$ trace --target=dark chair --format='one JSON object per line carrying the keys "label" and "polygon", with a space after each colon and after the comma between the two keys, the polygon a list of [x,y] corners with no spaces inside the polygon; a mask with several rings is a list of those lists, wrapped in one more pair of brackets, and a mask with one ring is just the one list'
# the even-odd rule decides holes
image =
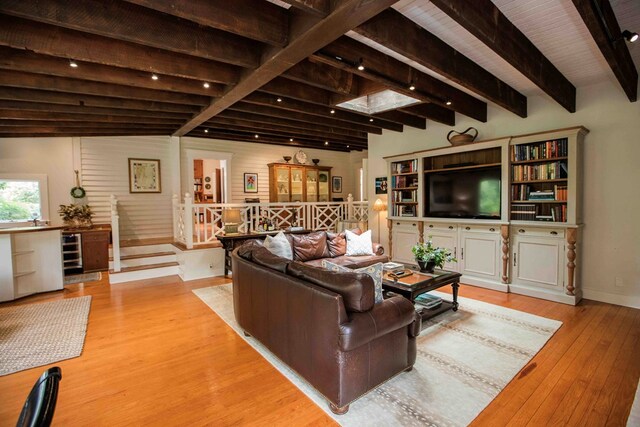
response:
{"label": "dark chair", "polygon": [[36,382],[27,398],[17,423],[17,427],[49,427],[52,421],[57,400],[59,383],[61,380],[61,369],[58,367],[54,367],[45,371]]}

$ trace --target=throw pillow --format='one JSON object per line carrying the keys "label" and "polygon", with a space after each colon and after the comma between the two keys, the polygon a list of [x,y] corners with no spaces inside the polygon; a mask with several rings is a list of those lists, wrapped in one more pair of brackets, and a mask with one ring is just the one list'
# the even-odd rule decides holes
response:
{"label": "throw pillow", "polygon": [[274,254],[289,260],[293,260],[293,254],[292,250],[291,245],[283,232],[281,230],[275,237],[267,236],[264,243],[264,247]]}
{"label": "throw pillow", "polygon": [[351,272],[367,274],[373,279],[375,287],[375,303],[379,303],[383,301],[382,287],[383,275],[383,263],[378,263],[358,269],[353,269],[336,264],[326,260],[322,260],[322,267],[334,272]]}
{"label": "throw pillow", "polygon": [[346,239],[347,243],[346,248],[346,255],[349,256],[370,255],[374,255],[371,234],[371,229],[365,232],[358,236],[358,235],[348,230],[345,230]]}

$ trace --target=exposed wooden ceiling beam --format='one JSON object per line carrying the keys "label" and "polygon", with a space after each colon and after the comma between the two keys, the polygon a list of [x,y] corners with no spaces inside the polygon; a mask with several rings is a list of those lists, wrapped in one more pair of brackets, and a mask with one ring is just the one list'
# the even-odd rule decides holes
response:
{"label": "exposed wooden ceiling beam", "polygon": [[117,132],[131,134],[131,133],[140,134],[145,134],[151,131],[169,135],[173,129],[168,126],[160,126],[135,129],[127,128],[124,129],[116,125],[112,126],[111,128],[97,127],[96,128],[86,125],[82,128],[72,127],[67,127],[56,125],[51,126],[12,127],[6,128],[0,128],[0,134],[4,134],[8,133],[13,134],[42,134],[46,135],[55,134],[67,134],[76,136],[88,133],[101,133],[108,134],[111,132]]}
{"label": "exposed wooden ceiling beam", "polygon": [[[369,80],[360,76],[355,76],[358,80],[357,93],[351,94],[340,94],[332,93],[331,100],[332,105],[337,105],[358,98],[387,90],[389,87],[381,82]],[[337,70],[343,70],[345,73],[344,69],[329,66],[329,68],[333,68]],[[325,63],[318,61],[312,61],[319,65]]]}
{"label": "exposed wooden ceiling beam", "polygon": [[254,69],[258,65],[260,53],[258,44],[235,35],[211,28],[204,28],[190,21],[159,13],[143,7],[116,0],[104,0],[97,2],[89,0],[73,0],[73,13],[69,13],[70,6],[68,0],[49,0],[41,2],[34,2],[19,0],[3,0],[0,4],[0,13],[102,36],[143,45]]}
{"label": "exposed wooden ceiling beam", "polygon": [[571,113],[576,111],[576,89],[569,81],[540,51],[494,4],[491,0],[430,0],[441,10],[494,51]]}
{"label": "exposed wooden ceiling beam", "polygon": [[451,126],[455,125],[455,115],[454,111],[448,110],[434,104],[426,103],[401,108],[401,111],[405,112],[436,121]]}
{"label": "exposed wooden ceiling beam", "polygon": [[51,120],[70,121],[93,122],[124,123],[153,123],[162,125],[175,123],[175,119],[171,119],[139,116],[134,117],[122,116],[113,116],[89,114],[67,113],[59,113],[39,111],[31,111],[11,109],[0,110],[0,119],[36,120]]}
{"label": "exposed wooden ceiling beam", "polygon": [[106,122],[86,121],[71,121],[49,120],[31,120],[9,119],[0,120],[0,128],[13,127],[43,127],[56,126],[68,128],[82,128],[86,127],[93,128],[114,128],[115,125],[119,129],[144,129],[146,128],[157,129],[162,127],[166,127],[175,129],[180,124],[176,123],[157,124],[151,123],[119,123],[115,124]]}
{"label": "exposed wooden ceiling beam", "polygon": [[215,139],[227,140],[256,143],[287,146],[292,147],[320,149],[325,150],[346,152],[351,151],[351,148],[347,148],[344,144],[335,144],[327,146],[323,144],[304,142],[290,142],[287,138],[269,137],[263,137],[256,140],[251,133],[244,133],[240,134],[222,130],[217,132],[211,131],[207,134],[194,130],[187,136]]}
{"label": "exposed wooden ceiling beam", "polygon": [[92,107],[120,108],[132,110],[162,111],[169,112],[194,113],[200,109],[196,106],[131,99],[105,97],[82,94],[78,94],[39,90],[5,87],[0,85],[0,99],[7,100],[39,102],[54,104],[59,104]]}
{"label": "exposed wooden ceiling beam", "polygon": [[392,121],[416,128],[421,129],[426,129],[426,119],[409,114],[404,113],[398,110],[393,110],[384,112],[374,115],[383,119]]}
{"label": "exposed wooden ceiling beam", "polygon": [[168,134],[166,129],[143,129],[137,130],[131,129],[123,130],[117,129],[109,130],[95,129],[87,130],[72,128],[62,132],[31,133],[3,133],[1,134],[3,138],[9,138],[14,137],[18,138],[35,137],[42,137],[46,135],[46,137],[75,137],[82,136],[86,137],[95,136],[120,136],[143,135],[168,135]]}
{"label": "exposed wooden ceiling beam", "polygon": [[356,96],[358,95],[358,78],[352,74],[323,64],[310,62],[305,60],[295,65],[285,72],[282,76],[294,81],[317,87],[334,92]]}
{"label": "exposed wooden ceiling beam", "polygon": [[527,102],[526,97],[448,45],[428,31],[418,25],[395,10],[388,9],[353,30],[358,33],[444,76],[486,98],[521,117],[527,117]]}
{"label": "exposed wooden ceiling beam", "polygon": [[[256,91],[242,100],[244,102],[277,108],[288,111],[299,112],[320,117],[323,119],[328,118],[356,124],[369,125],[371,124],[368,116],[354,113],[337,108],[332,108],[336,113],[330,114],[331,108],[308,103],[288,98],[281,97],[282,101],[278,103],[277,98],[259,91]],[[403,129],[402,125],[380,118],[375,121],[376,126],[386,129],[401,132]]]}
{"label": "exposed wooden ceiling beam", "polygon": [[[621,30],[611,6],[609,0],[573,0],[574,5],[580,14],[585,24],[628,98],[632,102],[637,101],[638,81],[638,73],[629,52],[625,40],[621,38]],[[600,18],[598,7],[604,17],[604,23]]]}
{"label": "exposed wooden ceiling beam", "polygon": [[59,27],[25,20],[0,14],[0,45],[31,51],[42,54],[118,67],[133,69],[159,74],[160,78],[165,75],[195,79],[204,82],[215,82],[227,84],[238,82],[240,69],[234,66],[210,60],[167,51],[80,32]]}
{"label": "exposed wooden ceiling beam", "polygon": [[69,67],[69,60],[52,56],[42,55],[27,51],[0,46],[0,68],[9,70],[74,78],[98,82],[132,86],[142,88],[169,91],[215,97],[221,95],[225,86],[221,84],[210,83],[208,88],[204,88],[202,81],[164,75],[157,82],[151,79],[148,72],[86,62],[76,61],[78,68]]}
{"label": "exposed wooden ceiling beam", "polygon": [[278,135],[290,138],[299,138],[305,136],[315,139],[328,140],[344,142],[354,142],[352,143],[366,146],[367,142],[366,138],[359,138],[349,137],[333,134],[329,134],[326,132],[300,128],[296,128],[269,123],[262,123],[254,121],[216,116],[203,124],[203,126],[215,126],[219,128],[225,128],[256,132],[265,131],[277,132]]}
{"label": "exposed wooden ceiling beam", "polygon": [[216,117],[230,118],[253,121],[257,123],[263,123],[280,125],[295,129],[305,129],[320,132],[329,136],[333,135],[337,138],[359,138],[365,140],[367,139],[367,133],[359,131],[327,126],[317,123],[302,122],[269,116],[258,114],[242,112],[230,110],[226,110]]}
{"label": "exposed wooden ceiling beam", "polygon": [[277,77],[260,88],[260,92],[268,93],[278,97],[278,95],[294,99],[318,104],[320,105],[331,106],[331,92],[304,84],[296,84],[287,79],[281,77]]}
{"label": "exposed wooden ceiling beam", "polygon": [[242,0],[127,0],[126,1],[192,21],[202,25],[219,29],[276,46],[286,46],[288,39],[288,14],[285,9],[267,1]]}
{"label": "exposed wooden ceiling beam", "polygon": [[285,3],[289,4],[294,8],[304,12],[309,13],[318,17],[323,18],[327,16],[330,10],[331,2],[330,0],[283,0]]}
{"label": "exposed wooden ceiling beam", "polygon": [[[228,108],[231,110],[258,114],[295,121],[310,123],[318,123],[316,116],[304,113],[292,111],[285,111],[281,109],[275,108],[243,102],[239,102]],[[363,132],[378,134],[382,134],[382,129],[376,126],[375,122],[364,125],[354,124],[326,117],[321,122],[322,125],[350,130],[355,130]]]}
{"label": "exposed wooden ceiling beam", "polygon": [[381,0],[364,2],[360,0],[342,0],[337,2],[333,11],[326,18],[319,20],[306,16],[293,16],[291,21],[290,42],[286,47],[280,49],[274,48],[266,53],[264,62],[255,70],[244,74],[238,84],[230,88],[227,93],[218,98],[208,107],[194,117],[175,133],[179,136],[184,135],[202,123],[235,103],[281,74],[319,49],[388,7],[398,0]]}
{"label": "exposed wooden ceiling beam", "polygon": [[49,90],[62,92],[81,93],[93,95],[164,102],[193,105],[207,105],[210,98],[201,96],[155,90],[88,81],[37,74],[0,70],[0,83],[5,86],[35,89],[45,88]]}
{"label": "exposed wooden ceiling beam", "polygon": [[[369,80],[376,81],[388,87],[393,87],[397,90],[406,91],[412,80],[417,87],[412,96],[427,102],[431,102],[456,111],[467,116],[483,122],[487,121],[487,107],[486,103],[426,73],[421,72],[402,62],[349,37],[342,37],[321,50],[323,57],[314,56],[313,58],[325,61],[330,58],[333,66],[352,69],[357,74]],[[364,72],[357,70],[353,65],[362,57],[366,65]],[[446,101],[451,101],[453,105],[447,106]],[[339,57],[344,60],[339,62],[335,57]]]}

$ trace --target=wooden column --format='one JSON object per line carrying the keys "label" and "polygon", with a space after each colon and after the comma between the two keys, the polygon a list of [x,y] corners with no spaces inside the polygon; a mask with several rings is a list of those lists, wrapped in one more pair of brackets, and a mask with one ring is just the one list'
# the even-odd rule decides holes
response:
{"label": "wooden column", "polygon": [[502,283],[508,283],[509,276],[508,272],[509,262],[509,225],[501,225],[502,249]]}
{"label": "wooden column", "polygon": [[424,243],[424,222],[420,221],[418,222],[419,240],[420,243]]}
{"label": "wooden column", "polygon": [[392,248],[393,248],[392,243],[392,235],[393,221],[389,219],[387,219],[388,229],[388,234],[389,254],[390,260],[392,257],[392,253],[393,255]]}
{"label": "wooden column", "polygon": [[566,238],[568,246],[567,247],[567,257],[568,261],[567,265],[568,271],[568,277],[566,289],[566,295],[575,295],[574,292],[575,289],[574,284],[575,262],[576,256],[575,249],[577,238],[577,228],[567,228],[567,234]]}

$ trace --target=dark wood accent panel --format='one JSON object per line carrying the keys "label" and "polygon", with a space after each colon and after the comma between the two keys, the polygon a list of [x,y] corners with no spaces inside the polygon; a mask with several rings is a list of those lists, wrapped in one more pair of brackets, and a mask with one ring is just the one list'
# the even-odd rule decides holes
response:
{"label": "dark wood accent panel", "polygon": [[88,231],[81,231],[82,249],[83,271],[86,272],[104,271],[108,270],[108,266],[109,256],[108,249],[110,242],[110,230],[92,230]]}
{"label": "dark wood accent panel", "polygon": [[576,89],[564,76],[537,48],[494,4],[491,0],[430,0],[441,10],[472,34],[493,50],[570,112],[576,112]]}
{"label": "dark wood accent panel", "polygon": [[490,100],[521,117],[527,117],[527,102],[526,97],[476,64],[425,29],[421,27],[395,10],[388,9],[365,23],[354,30],[360,34],[377,42],[427,67]]}

